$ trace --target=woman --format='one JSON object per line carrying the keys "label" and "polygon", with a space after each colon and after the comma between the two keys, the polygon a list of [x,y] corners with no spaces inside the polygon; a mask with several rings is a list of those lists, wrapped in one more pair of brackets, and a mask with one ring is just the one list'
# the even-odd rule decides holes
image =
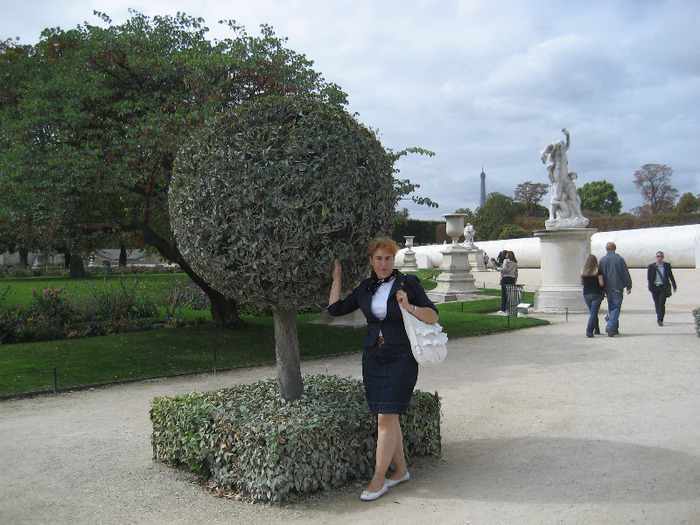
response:
{"label": "woman", "polygon": [[498,312],[503,314],[507,313],[508,303],[506,288],[507,285],[516,284],[518,273],[517,261],[513,251],[506,251],[501,269],[501,278],[500,282],[501,286],[501,310]]}
{"label": "woman", "polygon": [[[418,376],[418,365],[413,356],[403,322],[399,304],[419,319],[432,325],[438,321],[437,309],[429,299],[416,276],[401,273],[393,269],[395,255],[398,250],[397,244],[389,238],[377,238],[368,247],[371,277],[366,279],[345,298],[341,300],[341,263],[336,259],[333,266],[333,281],[330,293],[328,311],[332,316],[343,316],[360,308],[367,319],[368,326],[363,346],[362,367],[363,381],[370,411],[377,416],[378,430],[374,477],[360,496],[363,501],[373,501],[385,494],[388,489],[410,479],[405,459],[399,417],[406,412]],[[384,479],[392,459],[396,470],[389,479]]]}
{"label": "woman", "polygon": [[580,278],[580,282],[583,287],[583,293],[584,299],[589,309],[590,314],[586,329],[586,336],[590,338],[594,337],[594,334],[600,334],[598,312],[604,296],[604,279],[602,275],[598,275],[598,261],[595,255],[590,254],[587,258],[582,270]]}

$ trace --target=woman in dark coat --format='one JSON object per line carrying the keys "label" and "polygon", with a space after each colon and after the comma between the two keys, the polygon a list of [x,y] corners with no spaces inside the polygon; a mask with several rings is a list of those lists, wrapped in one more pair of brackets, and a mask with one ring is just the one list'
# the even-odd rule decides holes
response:
{"label": "woman in dark coat", "polygon": [[[360,497],[365,501],[373,501],[385,494],[388,489],[410,479],[405,459],[399,417],[406,412],[418,376],[418,365],[413,356],[399,305],[419,319],[432,325],[438,321],[437,309],[427,296],[417,277],[409,274],[403,274],[393,269],[395,255],[398,250],[397,244],[389,238],[374,239],[368,248],[370,265],[372,269],[371,278],[366,279],[345,298],[341,300],[341,266],[339,261],[334,261],[332,285],[329,300],[328,312],[334,316],[343,316],[360,308],[367,320],[368,326],[363,346],[362,371],[368,405],[372,413],[377,416],[378,429],[375,470],[372,480]],[[389,479],[384,479],[392,459],[396,470]]]}

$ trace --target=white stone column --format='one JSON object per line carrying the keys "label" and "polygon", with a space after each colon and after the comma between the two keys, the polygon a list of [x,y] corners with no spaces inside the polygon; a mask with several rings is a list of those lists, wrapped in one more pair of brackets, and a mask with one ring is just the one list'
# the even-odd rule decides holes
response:
{"label": "white stone column", "polygon": [[591,252],[591,237],[597,230],[589,228],[570,228],[566,229],[536,230],[533,235],[540,238],[541,256],[541,283],[535,293],[534,310],[541,312],[557,312],[567,310],[573,313],[586,313],[588,309],[583,299],[582,288],[580,284],[580,274],[587,257]]}

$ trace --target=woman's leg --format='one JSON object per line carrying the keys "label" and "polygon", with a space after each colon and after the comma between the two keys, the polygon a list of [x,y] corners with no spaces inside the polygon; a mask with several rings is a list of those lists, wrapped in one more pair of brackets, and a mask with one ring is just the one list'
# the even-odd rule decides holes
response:
{"label": "woman's leg", "polygon": [[[377,419],[378,421],[378,429],[375,470],[374,475],[370,483],[366,489],[367,492],[379,492],[384,485],[386,473],[388,469],[392,459],[396,460],[397,458],[405,470],[406,466],[403,456],[403,449],[400,426],[398,419],[398,414],[379,414]],[[400,446],[400,452],[397,450]]]}
{"label": "woman's leg", "polygon": [[408,472],[408,470],[405,458],[402,435],[399,419],[397,416],[396,421],[398,436],[398,442],[392,459],[395,467],[395,472],[389,479],[398,480],[404,477]]}
{"label": "woman's leg", "polygon": [[[593,307],[593,295],[589,294],[584,294],[584,300],[589,310],[589,317],[586,328],[586,334],[592,334],[595,327],[595,323]],[[597,319],[597,311],[595,316]]]}

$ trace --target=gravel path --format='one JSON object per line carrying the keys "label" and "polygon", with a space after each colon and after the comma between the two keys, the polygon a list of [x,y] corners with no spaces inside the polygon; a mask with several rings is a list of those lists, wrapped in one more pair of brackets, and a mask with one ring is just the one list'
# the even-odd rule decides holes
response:
{"label": "gravel path", "polygon": [[[443,396],[443,457],[410,459],[412,479],[373,504],[359,501],[360,484],[351,484],[330,494],[320,494],[297,504],[271,505],[226,500],[207,493],[190,474],[151,461],[149,408],[152,397],[219,388],[275,375],[274,368],[258,368],[218,374],[154,381],[0,403],[0,524],[207,524],[228,523],[263,524],[359,524],[390,523],[398,517],[405,523],[477,524],[608,523],[696,524],[700,522],[700,344],[689,311],[698,306],[699,271],[675,270],[680,292],[669,299],[666,326],[657,328],[650,294],[646,291],[644,270],[633,270],[635,289],[623,302],[620,337],[584,338],[585,315],[548,315],[550,326],[497,335],[451,341],[449,358],[441,367],[421,370],[418,388]],[[303,364],[303,372],[359,377],[359,354]],[[520,282],[532,291],[539,281],[538,270],[521,270]],[[477,273],[477,282],[494,285],[496,272]]]}

